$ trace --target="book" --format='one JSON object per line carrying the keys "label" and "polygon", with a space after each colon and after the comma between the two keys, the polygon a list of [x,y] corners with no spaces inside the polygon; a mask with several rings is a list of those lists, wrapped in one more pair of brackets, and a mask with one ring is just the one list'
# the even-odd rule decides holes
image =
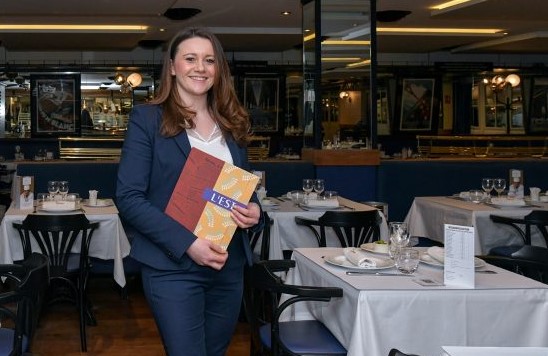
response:
{"label": "book", "polygon": [[196,148],[192,148],[167,205],[165,212],[192,232],[199,238],[203,238],[214,242],[226,250],[237,227],[230,215],[231,210],[235,204],[246,207],[259,181],[259,177],[234,165],[227,163]]}

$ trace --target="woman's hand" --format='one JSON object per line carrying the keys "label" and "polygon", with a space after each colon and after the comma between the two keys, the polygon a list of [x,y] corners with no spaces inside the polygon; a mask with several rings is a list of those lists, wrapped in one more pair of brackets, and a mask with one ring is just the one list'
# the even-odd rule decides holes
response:
{"label": "woman's hand", "polygon": [[186,252],[191,259],[197,264],[201,266],[207,266],[212,268],[218,270],[222,269],[228,258],[228,253],[218,245],[208,240],[197,238],[189,247]]}
{"label": "woman's hand", "polygon": [[251,201],[246,208],[239,206],[235,205],[232,210],[231,215],[233,219],[240,228],[244,229],[249,228],[255,225],[259,222],[261,211],[259,205]]}

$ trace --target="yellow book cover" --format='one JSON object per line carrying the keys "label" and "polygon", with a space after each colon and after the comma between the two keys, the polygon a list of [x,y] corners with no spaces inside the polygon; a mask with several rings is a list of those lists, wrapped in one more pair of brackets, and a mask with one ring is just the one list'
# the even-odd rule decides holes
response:
{"label": "yellow book cover", "polygon": [[169,215],[195,234],[199,238],[211,240],[225,249],[227,248],[237,227],[229,214],[234,205],[247,206],[259,180],[259,177],[249,172],[210,155],[196,148],[192,148],[184,167],[180,175],[165,211]]}

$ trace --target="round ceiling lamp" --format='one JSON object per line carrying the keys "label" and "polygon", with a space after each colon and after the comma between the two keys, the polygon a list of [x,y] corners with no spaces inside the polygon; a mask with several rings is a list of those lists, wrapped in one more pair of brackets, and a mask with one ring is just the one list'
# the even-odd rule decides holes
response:
{"label": "round ceiling lamp", "polygon": [[129,85],[133,88],[138,87],[142,82],[142,76],[138,73],[136,72],[129,74],[126,80]]}

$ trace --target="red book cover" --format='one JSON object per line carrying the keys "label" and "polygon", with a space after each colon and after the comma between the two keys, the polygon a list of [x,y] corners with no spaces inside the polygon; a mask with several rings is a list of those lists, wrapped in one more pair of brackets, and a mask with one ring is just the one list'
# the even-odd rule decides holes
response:
{"label": "red book cover", "polygon": [[212,241],[226,249],[228,246],[237,226],[230,216],[230,211],[235,204],[246,207],[258,182],[259,177],[238,167],[223,161],[196,148],[192,148],[188,158],[180,175],[165,211],[169,215],[195,234],[199,238],[204,238]]}

